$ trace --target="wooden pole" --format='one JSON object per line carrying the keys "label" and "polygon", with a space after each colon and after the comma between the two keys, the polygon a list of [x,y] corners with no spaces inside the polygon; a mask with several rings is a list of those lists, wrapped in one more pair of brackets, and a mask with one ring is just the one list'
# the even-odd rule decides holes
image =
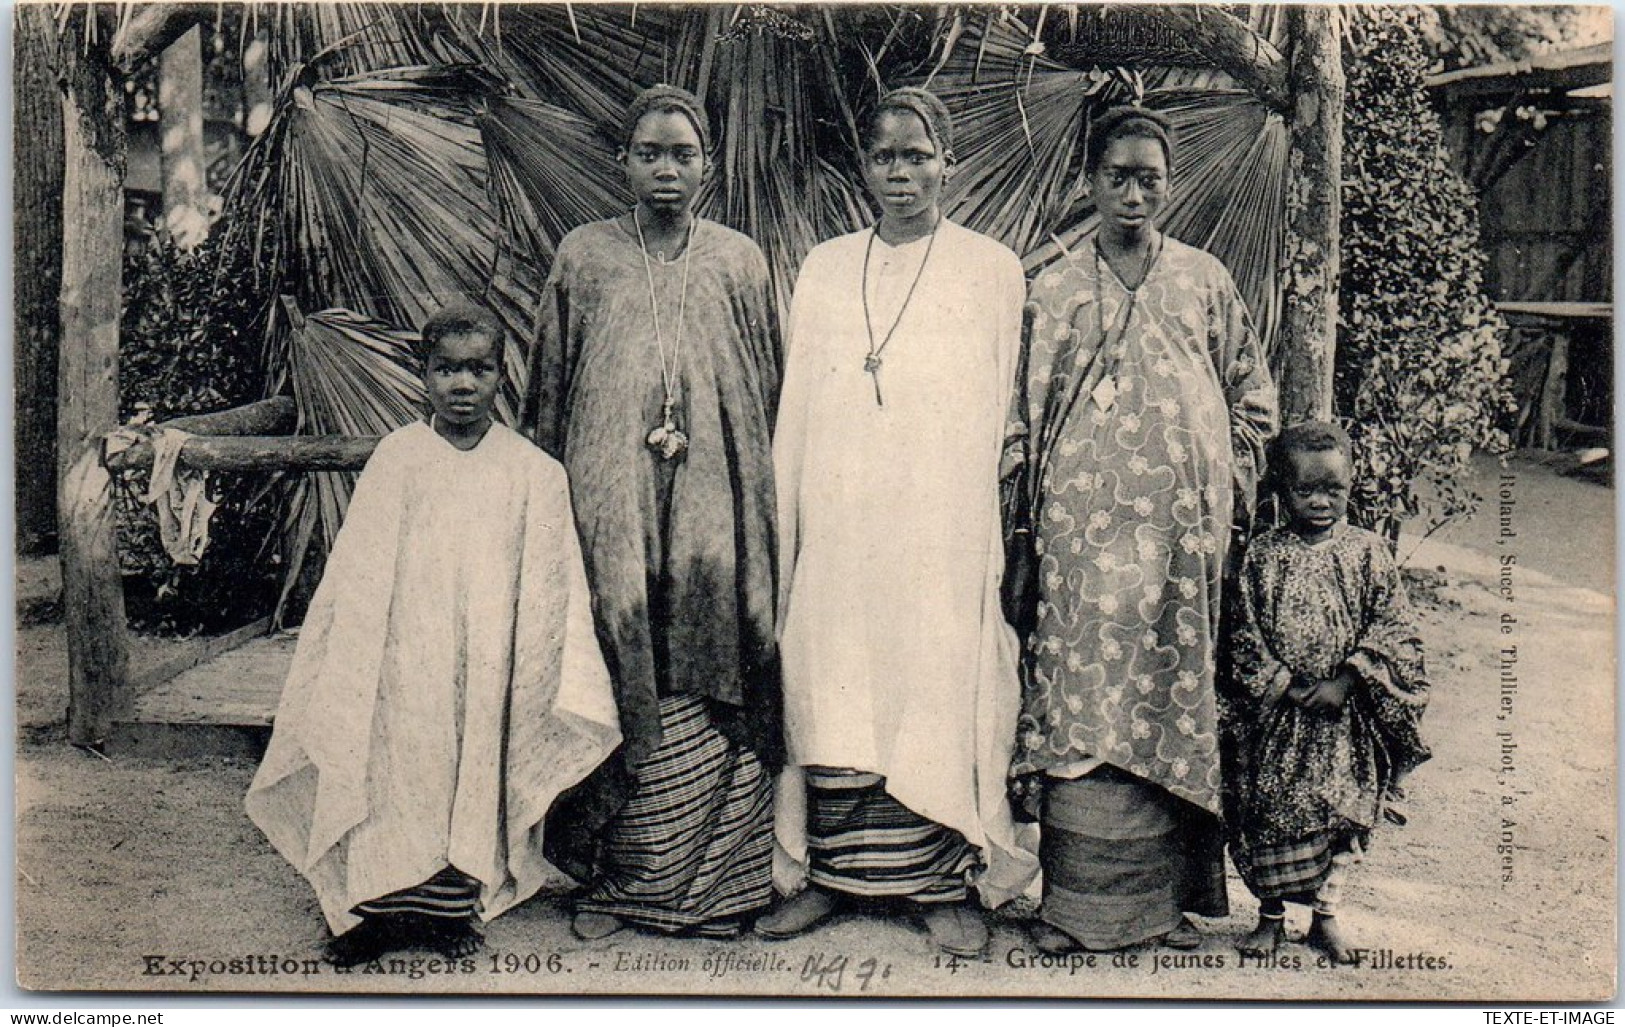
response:
{"label": "wooden pole", "polygon": [[110,482],[100,464],[99,439],[118,423],[118,350],[122,279],[125,149],[123,97],[102,49],[87,30],[87,20],[98,15],[88,4],[71,13],[64,28],[63,67],[64,175],[61,310],[62,327],[57,430],[59,461],[58,516],[70,677],[68,739],[77,745],[99,745],[128,678],[128,648],[122,585],[116,553]]}
{"label": "wooden pole", "polygon": [[1307,5],[1288,9],[1289,52],[1288,74],[1290,149],[1287,194],[1287,242],[1280,392],[1283,425],[1307,419],[1327,419],[1333,414],[1333,381],[1338,313],[1340,191],[1344,80],[1341,62],[1339,15],[1337,8]]}
{"label": "wooden pole", "polygon": [[290,434],[298,422],[296,401],[290,396],[277,396],[271,398],[216,412],[185,416],[161,423],[156,427],[176,429],[197,435],[215,435],[226,436]]}
{"label": "wooden pole", "polygon": [[[239,472],[268,471],[358,471],[363,469],[380,439],[375,436],[199,436],[187,438],[180,451],[179,461],[184,466],[204,470]],[[153,454],[150,445],[144,442],[121,451],[108,454],[105,462],[108,470],[121,471],[151,465]]]}
{"label": "wooden pole", "polygon": [[204,128],[204,81],[201,28],[195,24],[165,49],[159,61],[160,138],[164,223],[178,246],[187,251],[201,243],[208,233],[209,221],[205,206],[207,194]]}
{"label": "wooden pole", "polygon": [[153,448],[148,433],[160,429],[172,429],[199,436],[242,436],[287,435],[297,424],[296,404],[292,397],[280,396],[221,411],[178,418],[149,427],[124,429],[105,439],[102,446],[103,465],[112,470],[125,470],[150,467],[153,461]]}

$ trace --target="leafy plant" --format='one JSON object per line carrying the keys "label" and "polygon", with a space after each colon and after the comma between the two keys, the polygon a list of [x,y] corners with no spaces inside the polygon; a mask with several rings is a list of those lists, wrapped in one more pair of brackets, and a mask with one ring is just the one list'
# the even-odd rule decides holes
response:
{"label": "leafy plant", "polygon": [[1511,405],[1500,346],[1504,325],[1482,288],[1484,258],[1478,247],[1477,198],[1446,161],[1440,124],[1423,91],[1430,60],[1415,8],[1374,7],[1364,10],[1360,29],[1353,37],[1345,115],[1340,327],[1335,375],[1337,405],[1355,444],[1355,487],[1350,514],[1358,522],[1396,538],[1401,521],[1426,513],[1428,530],[1476,508],[1468,460],[1475,449],[1503,452],[1508,441],[1496,424]]}
{"label": "leafy plant", "polygon": [[[262,378],[260,337],[256,329],[263,303],[245,253],[222,248],[218,234],[191,252],[180,251],[166,233],[159,232],[125,256],[125,298],[120,368],[120,416],[125,422],[152,423],[229,408],[259,397]],[[177,566],[163,550],[153,510],[140,500],[149,482],[145,471],[125,474],[116,493],[121,566],[126,578],[132,625],[142,630],[180,634],[235,626],[268,610],[280,570],[267,555],[262,542],[275,520],[274,506],[263,499],[263,482],[252,476],[215,476],[211,487],[220,505],[211,523],[209,546],[198,566]]]}

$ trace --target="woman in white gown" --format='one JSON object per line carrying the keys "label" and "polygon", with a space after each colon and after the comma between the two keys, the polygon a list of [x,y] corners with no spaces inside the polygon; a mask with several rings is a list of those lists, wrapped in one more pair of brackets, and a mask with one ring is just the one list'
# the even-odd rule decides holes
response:
{"label": "woman in white gown", "polygon": [[1035,857],[1016,839],[1005,788],[1019,702],[1015,636],[1003,619],[997,595],[1003,563],[997,483],[1005,417],[1018,354],[1025,289],[1021,265],[1009,248],[944,219],[938,201],[952,162],[951,122],[941,101],[920,89],[900,89],[882,97],[863,134],[865,180],[882,212],[876,227],[826,242],[809,253],[796,286],[787,341],[787,369],[775,440],[781,540],[781,633],[789,769],[780,789],[781,888],[809,885],[757,925],[769,937],[797,935],[831,914],[844,899],[903,900],[915,905],[940,948],[967,956],[982,950],[988,935],[979,913],[967,903],[972,884],[992,907],[1021,891],[1036,868]]}

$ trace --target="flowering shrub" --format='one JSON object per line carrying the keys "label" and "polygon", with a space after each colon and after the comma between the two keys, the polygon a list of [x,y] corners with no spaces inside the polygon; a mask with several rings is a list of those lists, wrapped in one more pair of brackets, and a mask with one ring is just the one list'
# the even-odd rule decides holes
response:
{"label": "flowering shrub", "polygon": [[1355,450],[1355,486],[1349,511],[1353,520],[1395,539],[1400,522],[1426,513],[1428,530],[1473,511],[1479,498],[1471,489],[1469,459],[1475,449],[1504,452],[1508,440],[1497,424],[1512,403],[1499,344],[1506,327],[1483,290],[1476,196],[1447,162],[1439,119],[1427,101],[1423,82],[1431,62],[1415,9],[1375,6],[1363,9],[1348,68],[1341,234],[1340,321],[1335,375],[1337,408],[1348,426]]}

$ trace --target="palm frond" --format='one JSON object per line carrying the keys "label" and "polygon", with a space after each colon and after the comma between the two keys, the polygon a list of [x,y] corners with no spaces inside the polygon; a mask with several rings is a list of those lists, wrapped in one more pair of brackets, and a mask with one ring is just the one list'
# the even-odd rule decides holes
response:
{"label": "palm frond", "polygon": [[631,204],[622,184],[625,178],[603,139],[586,118],[550,104],[511,97],[492,97],[478,121],[504,228],[516,245],[515,258],[543,269],[550,266],[560,240],[574,227],[613,215]]}
{"label": "palm frond", "polygon": [[483,62],[528,99],[548,102],[582,115],[612,140],[626,107],[641,88],[665,81],[674,81],[682,70],[673,63],[671,40],[680,25],[698,16],[658,5],[639,7],[554,4],[517,4],[503,7],[500,22],[484,18],[474,5],[451,4],[445,9],[450,35],[442,44],[458,47],[466,54]]}
{"label": "palm frond", "polygon": [[268,22],[269,64],[273,82],[281,81],[306,65],[318,67],[329,76],[353,75],[381,69],[429,63],[432,59],[425,41],[431,38],[430,20],[436,12],[428,5],[357,2],[325,2],[317,3],[256,3],[249,8],[256,23],[263,17]]}
{"label": "palm frond", "polygon": [[276,263],[280,291],[291,293],[303,309],[343,306],[395,325],[419,325],[437,309],[461,300],[483,301],[501,317],[518,345],[508,347],[507,382],[498,402],[499,415],[512,420],[524,388],[531,313],[543,267],[502,259],[505,236],[488,188],[489,172],[476,108],[493,85],[474,69],[431,66],[395,69],[293,87],[281,103],[269,129],[248,155],[230,201],[259,231],[255,246]]}
{"label": "palm frond", "polygon": [[1090,111],[1131,99],[1132,80],[1109,70],[1070,68],[1041,57],[1031,49],[1034,36],[1015,19],[990,19],[986,26],[971,29],[932,80],[932,88],[955,113],[959,166],[944,191],[944,210],[966,225],[999,239],[1018,253],[1027,253],[1051,234],[1073,198],[1080,171]]}
{"label": "palm frond", "polygon": [[857,185],[823,154],[831,146],[845,150],[839,125],[821,133],[818,99],[831,96],[836,87],[826,53],[780,31],[745,31],[706,40],[712,52],[705,63],[716,69],[708,91],[713,109],[721,110],[719,166],[701,194],[701,211],[753,238],[763,249],[776,285],[781,309],[787,309],[790,291],[802,260],[813,246],[835,235],[855,229],[869,220]]}

